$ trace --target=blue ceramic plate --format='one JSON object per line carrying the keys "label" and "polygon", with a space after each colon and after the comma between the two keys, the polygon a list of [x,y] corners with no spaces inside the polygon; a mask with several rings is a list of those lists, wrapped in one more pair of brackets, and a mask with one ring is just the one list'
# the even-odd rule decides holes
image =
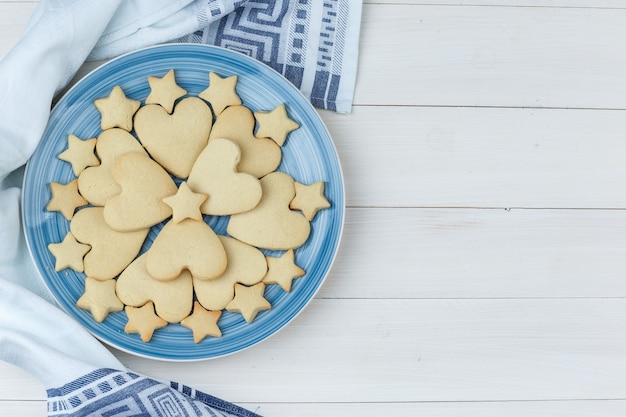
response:
{"label": "blue ceramic plate", "polygon": [[[332,139],[316,111],[296,88],[271,68],[242,54],[211,46],[191,44],[172,44],[153,47],[127,54],[108,62],[83,78],[62,97],[54,108],[41,142],[28,164],[25,175],[23,201],[25,234],[35,264],[47,286],[63,308],[99,339],[121,350],[149,358],[177,361],[184,361],[214,358],[238,352],[268,338],[286,325],[302,310],[318,291],[332,264],[341,238],[345,209],[343,179],[339,161]],[[277,285],[268,285],[265,294],[273,309],[259,313],[253,323],[246,323],[241,315],[224,311],[218,324],[224,333],[221,338],[207,338],[195,345],[190,330],[174,323],[156,331],[150,343],[143,343],[136,334],[125,334],[124,329],[127,319],[125,312],[111,313],[102,324],[95,323],[90,313],[77,308],[74,304],[83,292],[85,275],[68,269],[55,273],[55,259],[47,248],[48,244],[61,242],[69,230],[69,223],[60,213],[45,211],[50,197],[49,182],[67,183],[75,178],[70,165],[56,157],[67,147],[67,136],[71,133],[83,139],[100,135],[100,114],[92,103],[95,99],[108,96],[113,86],[120,85],[128,97],[144,102],[150,91],[147,76],[164,76],[171,69],[175,69],[177,83],[188,91],[188,95],[196,96],[208,86],[208,75],[211,70],[222,76],[238,75],[237,91],[245,105],[254,111],[274,109],[280,102],[285,104],[289,114],[301,127],[291,133],[283,148],[283,158],[278,170],[289,173],[296,181],[307,184],[321,180],[325,182],[325,194],[332,206],[319,212],[312,221],[311,234],[307,242],[295,251],[296,261],[307,273],[294,281],[291,292],[287,293]],[[228,218],[206,217],[206,221],[220,234],[225,234]],[[154,238],[154,230],[148,237],[147,244]]]}

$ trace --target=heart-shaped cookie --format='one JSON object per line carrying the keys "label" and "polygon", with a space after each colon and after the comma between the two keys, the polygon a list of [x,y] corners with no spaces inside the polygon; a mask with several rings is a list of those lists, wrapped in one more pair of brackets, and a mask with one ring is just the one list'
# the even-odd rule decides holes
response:
{"label": "heart-shaped cookie", "polygon": [[119,276],[116,283],[116,292],[119,299],[126,305],[140,307],[150,301],[154,303],[156,314],[163,319],[171,323],[178,323],[190,314],[193,302],[193,284],[191,274],[187,271],[183,271],[176,279],[169,281],[159,281],[151,277],[146,268],[146,255],[144,254],[134,260]]}
{"label": "heart-shaped cookie", "polygon": [[194,278],[207,280],[216,278],[226,270],[227,260],[224,248],[220,240],[211,227],[202,221],[186,219],[179,222],[169,221],[161,230],[153,242],[147,253],[146,267],[152,277],[159,280],[166,281],[174,279],[180,275],[184,269],[189,270]]}
{"label": "heart-shaped cookie", "polygon": [[78,188],[82,196],[91,204],[95,206],[104,206],[108,198],[120,193],[121,189],[115,181],[113,177],[113,169],[117,157],[125,153],[132,152],[136,152],[147,155],[144,149],[134,136],[122,129],[114,128],[102,132],[97,139],[96,146],[96,150],[100,160],[100,166],[89,167],[80,173],[78,180]]}
{"label": "heart-shaped cookie", "polygon": [[71,220],[70,229],[77,241],[91,246],[91,250],[84,256],[84,271],[87,276],[101,281],[114,278],[130,264],[139,252],[150,229],[139,230],[132,232],[118,232],[109,227],[104,218],[102,207],[89,207],[78,211]]}
{"label": "heart-shaped cookie", "polygon": [[281,148],[273,140],[265,138],[256,138],[254,135],[255,121],[253,113],[246,106],[230,106],[225,109],[217,118],[211,132],[209,142],[215,138],[225,138],[234,142],[239,146],[241,153],[241,158],[238,167],[239,172],[246,172],[258,178],[260,178],[276,169],[280,163],[282,156]]}
{"label": "heart-shaped cookie", "polygon": [[230,140],[220,138],[211,139],[199,156],[189,176],[187,183],[194,192],[206,194],[210,196],[200,207],[202,213],[213,215],[229,215],[244,212],[250,210],[256,206],[260,200],[262,191],[259,180],[250,174],[237,171],[237,165],[240,159],[240,151],[238,146]]}
{"label": "heart-shaped cookie", "polygon": [[139,153],[127,153],[118,157],[114,167],[113,173],[115,180],[121,189],[121,193],[108,199],[104,207],[104,217],[106,221],[113,229],[121,231],[130,231],[148,228],[164,220],[172,214],[172,208],[161,200],[166,197],[176,194],[178,189],[175,183],[163,168],[149,157]]}
{"label": "heart-shaped cookie", "polygon": [[260,250],[254,247],[230,237],[224,236],[219,236],[227,255],[228,265],[224,273],[217,278],[212,280],[193,280],[195,292],[198,300],[205,309],[217,311],[224,309],[229,302],[233,299],[235,293],[234,288],[235,283],[240,283],[246,285],[253,285],[262,281],[268,269],[265,256]]}
{"label": "heart-shaped cookie", "polygon": [[208,142],[212,124],[212,113],[209,106],[202,100],[196,97],[188,97],[179,102],[171,115],[161,106],[153,104],[143,106],[136,114],[134,120],[134,128],[139,139],[150,155],[170,173],[179,178],[187,178],[195,161]]}
{"label": "heart-shaped cookie", "polygon": [[274,172],[267,175],[260,180],[263,192],[261,200],[255,208],[247,212],[234,215],[230,217],[227,231],[231,236],[256,247],[277,250],[285,250],[297,248],[307,240],[310,233],[310,224],[300,212],[290,210],[289,205],[295,194],[294,179],[287,174],[280,172]]}

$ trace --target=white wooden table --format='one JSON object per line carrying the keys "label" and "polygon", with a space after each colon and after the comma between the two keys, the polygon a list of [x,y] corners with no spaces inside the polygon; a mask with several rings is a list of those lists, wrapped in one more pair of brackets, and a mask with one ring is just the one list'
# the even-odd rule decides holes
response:
{"label": "white wooden table", "polygon": [[[626,416],[626,1],[617,0],[369,0],[364,4],[360,62],[354,109],[350,116],[320,112],[335,141],[343,165],[348,205],[343,240],[334,266],[317,298],[289,326],[268,340],[239,354],[206,362],[182,364],[151,361],[115,352],[125,365],[143,374],[176,380],[269,416],[448,416],[461,417]],[[45,416],[45,393],[36,380],[18,368],[0,362],[0,416]],[[0,0],[0,58],[17,40],[37,2]]]}

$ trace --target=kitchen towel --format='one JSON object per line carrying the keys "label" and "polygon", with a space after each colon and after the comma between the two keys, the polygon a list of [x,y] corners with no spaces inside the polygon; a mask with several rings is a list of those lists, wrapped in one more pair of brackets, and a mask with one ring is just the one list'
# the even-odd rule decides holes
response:
{"label": "kitchen towel", "polygon": [[170,41],[211,43],[251,55],[282,73],[301,89],[317,107],[344,112],[350,111],[355,80],[361,3],[354,0],[231,1],[223,0],[41,0],[18,43],[0,62],[0,176],[0,359],[21,367],[39,379],[48,392],[48,415],[102,415],[129,414],[159,415],[159,410],[181,410],[181,415],[256,416],[252,412],[175,382],[160,381],[129,371],[102,345],[65,313],[59,310],[38,276],[27,250],[20,219],[21,179],[24,165],[37,146],[46,125],[54,97],[68,85],[85,60],[105,59],[146,46]]}
{"label": "kitchen towel", "polygon": [[215,0],[191,1],[173,1],[166,7],[132,1],[123,2],[88,58],[94,60],[110,58],[134,49],[175,39],[180,42],[206,43],[238,51],[261,61],[285,76],[308,97],[315,107],[345,113],[351,112],[358,59],[358,47],[362,5],[360,0],[260,0],[238,1]]}

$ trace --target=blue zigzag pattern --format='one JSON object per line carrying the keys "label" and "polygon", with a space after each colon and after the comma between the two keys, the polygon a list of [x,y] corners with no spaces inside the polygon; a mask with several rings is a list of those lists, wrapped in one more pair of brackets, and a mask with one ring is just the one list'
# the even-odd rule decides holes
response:
{"label": "blue zigzag pattern", "polygon": [[[208,43],[234,50],[258,59],[281,73],[297,87],[302,88],[306,77],[313,82],[308,84],[310,100],[316,107],[336,110],[335,103],[340,86],[344,43],[349,10],[349,1],[343,0],[254,0],[240,1],[208,0],[207,7],[211,11],[200,17],[198,21],[220,18],[201,30],[180,40],[185,42]],[[307,50],[317,50],[317,56],[307,56]],[[321,21],[311,22],[312,16],[320,16]],[[319,33],[312,33],[312,27],[320,27]]]}
{"label": "blue zigzag pattern", "polygon": [[102,417],[152,416],[167,417],[260,417],[259,415],[227,402],[180,384],[172,382],[169,386],[152,379],[129,372],[125,372],[109,369],[98,369],[61,387],[48,390],[48,417],[81,417],[85,416]]}

